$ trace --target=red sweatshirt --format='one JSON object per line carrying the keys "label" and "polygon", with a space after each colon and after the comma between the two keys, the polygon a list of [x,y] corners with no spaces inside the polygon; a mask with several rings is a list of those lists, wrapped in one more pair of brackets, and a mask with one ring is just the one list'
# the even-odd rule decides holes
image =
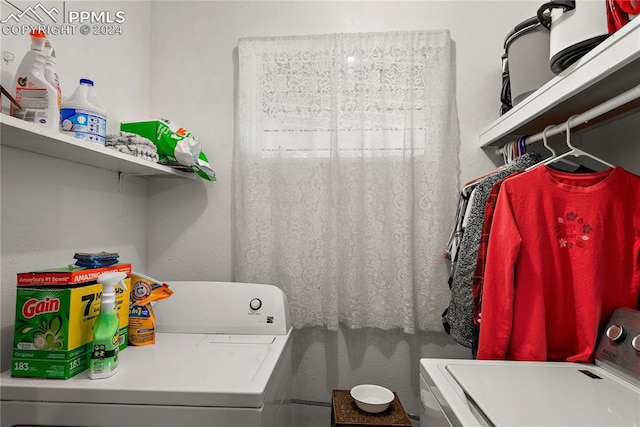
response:
{"label": "red sweatshirt", "polygon": [[505,180],[499,194],[488,246],[477,359],[535,360],[561,360],[590,363],[602,323],[606,323],[617,307],[637,308],[640,285],[640,177],[618,167],[594,173],[576,174],[560,172],[545,166],[539,166],[530,171]]}

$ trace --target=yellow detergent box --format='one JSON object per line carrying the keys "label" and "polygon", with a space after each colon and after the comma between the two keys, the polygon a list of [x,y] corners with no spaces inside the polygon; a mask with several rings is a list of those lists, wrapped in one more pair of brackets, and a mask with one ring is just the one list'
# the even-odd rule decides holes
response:
{"label": "yellow detergent box", "polygon": [[[17,287],[14,339],[11,374],[17,377],[34,377],[67,379],[88,368],[88,359],[92,344],[92,328],[100,310],[102,284],[93,283],[75,287]],[[126,348],[128,339],[129,293],[130,277],[124,280],[128,290],[117,289],[116,307],[120,322],[120,350]]]}

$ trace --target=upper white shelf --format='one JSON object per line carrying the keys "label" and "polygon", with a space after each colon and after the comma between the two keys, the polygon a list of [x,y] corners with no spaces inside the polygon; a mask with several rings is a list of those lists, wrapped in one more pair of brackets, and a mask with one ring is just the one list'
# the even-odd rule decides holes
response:
{"label": "upper white shelf", "polygon": [[0,121],[1,125],[0,136],[1,144],[7,146],[96,167],[129,174],[159,177],[178,177],[195,179],[194,173],[180,171],[167,166],[161,165],[93,143],[88,143],[82,140],[9,116],[5,114],[0,114]]}
{"label": "upper white shelf", "polygon": [[[540,132],[548,125],[562,123],[572,115],[581,113],[640,84],[640,19],[634,19],[580,59],[526,98],[505,114],[481,131],[479,139],[481,147],[500,146],[519,137]],[[635,102],[625,107],[626,111],[640,106],[640,102]]]}

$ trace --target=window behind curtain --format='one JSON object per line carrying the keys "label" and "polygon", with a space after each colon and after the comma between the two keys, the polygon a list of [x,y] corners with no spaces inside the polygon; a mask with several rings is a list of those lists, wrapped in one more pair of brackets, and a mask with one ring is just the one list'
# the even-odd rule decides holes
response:
{"label": "window behind curtain", "polygon": [[336,330],[340,321],[350,327],[401,328],[407,332],[422,330],[440,330],[440,314],[448,299],[447,272],[442,256],[450,222],[447,214],[454,211],[458,171],[457,151],[458,135],[449,31],[344,34],[240,40],[239,62],[237,128],[234,154],[235,280],[269,283],[279,286],[288,294],[294,327],[321,325]]}

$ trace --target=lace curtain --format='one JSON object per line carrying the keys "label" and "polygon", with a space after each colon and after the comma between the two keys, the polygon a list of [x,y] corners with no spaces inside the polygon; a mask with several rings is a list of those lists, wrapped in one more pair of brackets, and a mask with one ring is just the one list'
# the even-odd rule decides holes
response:
{"label": "lace curtain", "polygon": [[455,209],[458,171],[458,129],[449,31],[424,31],[242,39],[238,46],[239,67],[236,136],[233,159],[234,259],[235,280],[275,284],[288,295],[293,324],[296,328],[319,325],[335,331],[341,322],[352,328],[374,327],[383,329],[400,328],[409,334],[418,330],[441,331],[441,312],[449,300],[448,272],[442,256]]}

